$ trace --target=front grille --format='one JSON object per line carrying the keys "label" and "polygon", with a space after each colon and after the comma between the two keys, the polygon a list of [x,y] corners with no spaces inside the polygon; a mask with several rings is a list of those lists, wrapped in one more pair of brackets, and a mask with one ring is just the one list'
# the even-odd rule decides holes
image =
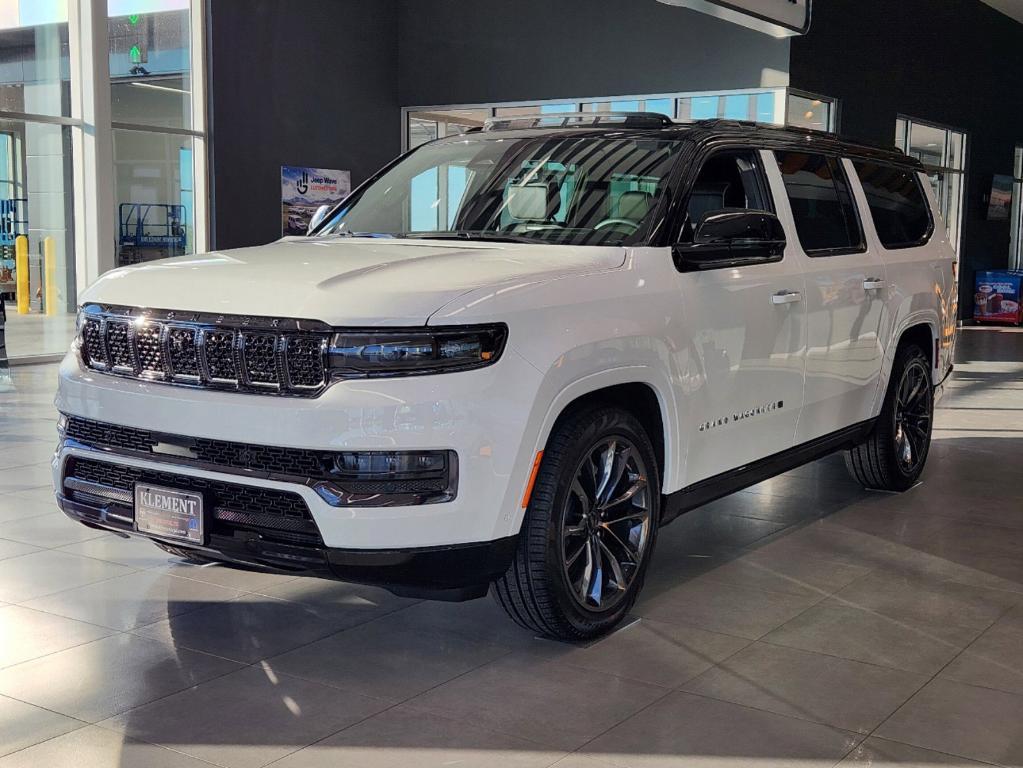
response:
{"label": "front grille", "polygon": [[173,384],[312,397],[324,389],[327,382],[326,352],[331,329],[317,321],[179,312],[167,310],[146,310],[124,307],[90,305],[85,308],[80,336],[83,362],[94,370]]}
{"label": "front grille", "polygon": [[131,334],[133,324],[129,321],[112,321],[107,323],[104,336],[106,344],[108,366],[111,370],[118,371],[134,372],[136,368],[132,351]]}
{"label": "front grille", "polygon": [[88,459],[70,457],[66,463],[63,483],[65,492],[73,500],[94,504],[96,494],[88,492],[84,483],[133,494],[136,482],[201,493],[206,508],[212,510],[213,533],[229,534],[232,529],[241,528],[278,536],[288,541],[322,545],[318,530],[304,501],[298,494],[280,490],[230,483]]}
{"label": "front grille", "polygon": [[169,326],[167,331],[166,360],[172,372],[172,378],[176,381],[196,381],[200,380],[198,363],[197,336],[197,329]]}
{"label": "front grille", "polygon": [[[203,438],[192,438],[159,434],[148,430],[119,426],[72,416],[68,418],[65,430],[66,436],[90,447],[123,450],[152,454],[158,444],[171,440],[174,444],[187,446],[194,456],[194,461],[212,465],[306,479],[331,479],[334,465],[334,454],[327,451],[257,445]],[[175,457],[176,462],[183,457]]]}

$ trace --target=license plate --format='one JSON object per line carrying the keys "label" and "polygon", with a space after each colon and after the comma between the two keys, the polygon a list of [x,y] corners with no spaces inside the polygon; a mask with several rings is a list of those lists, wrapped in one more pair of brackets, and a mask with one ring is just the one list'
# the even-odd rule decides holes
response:
{"label": "license plate", "polygon": [[139,484],[135,485],[135,527],[139,532],[199,543],[203,543],[203,515],[201,494],[180,491],[162,487]]}

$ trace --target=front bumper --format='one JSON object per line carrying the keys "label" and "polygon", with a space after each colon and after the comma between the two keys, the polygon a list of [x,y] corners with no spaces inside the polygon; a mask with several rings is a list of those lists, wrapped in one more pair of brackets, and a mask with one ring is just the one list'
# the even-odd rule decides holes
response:
{"label": "front bumper", "polygon": [[[455,451],[458,463],[458,496],[444,503],[378,507],[330,504],[308,485],[249,475],[245,477],[132,457],[106,456],[119,464],[177,472],[193,477],[293,492],[304,500],[326,548],[348,551],[402,551],[445,548],[496,541],[515,536],[521,523],[521,497],[531,466],[539,429],[533,410],[541,379],[539,373],[509,348],[498,365],[474,371],[399,379],[337,382],[316,398],[291,398],[177,387],[101,374],[82,368],[72,353],[62,363],[56,404],[60,412],[90,420],[162,433],[257,445],[330,451]],[[54,485],[61,491],[63,462],[80,449],[64,445],[54,465]]]}
{"label": "front bumper", "polygon": [[61,488],[56,495],[58,505],[67,516],[89,527],[125,535],[137,535],[200,554],[207,559],[248,566],[276,572],[336,579],[381,586],[400,596],[455,601],[473,599],[484,595],[492,581],[505,572],[514,554],[518,537],[513,536],[494,541],[438,547],[380,550],[357,550],[328,547],[317,537],[293,537],[283,540],[276,532],[224,526],[210,532],[202,545],[138,533],[134,526],[134,512],[130,501],[106,500],[85,496],[81,500],[78,493]]}

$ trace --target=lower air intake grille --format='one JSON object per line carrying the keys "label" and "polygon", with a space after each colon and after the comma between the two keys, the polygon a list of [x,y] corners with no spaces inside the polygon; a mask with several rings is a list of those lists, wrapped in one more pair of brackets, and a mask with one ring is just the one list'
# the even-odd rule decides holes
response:
{"label": "lower air intake grille", "polygon": [[[74,490],[75,483],[67,484],[70,478],[133,493],[136,483],[145,483],[180,490],[202,493],[205,508],[212,512],[213,532],[230,533],[229,529],[248,529],[272,536],[280,533],[285,540],[313,545],[323,545],[317,527],[303,499],[297,494],[280,490],[236,484],[76,457],[71,457],[65,466],[64,485],[65,493],[74,498],[79,491]],[[87,494],[81,501],[90,502]]]}

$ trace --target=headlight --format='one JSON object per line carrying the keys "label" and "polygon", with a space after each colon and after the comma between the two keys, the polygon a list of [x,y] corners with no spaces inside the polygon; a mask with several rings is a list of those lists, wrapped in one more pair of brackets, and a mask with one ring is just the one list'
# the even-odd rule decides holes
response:
{"label": "headlight", "polygon": [[419,375],[474,369],[495,363],[502,353],[507,336],[507,327],[503,325],[444,327],[375,332],[345,331],[335,333],[328,350],[328,362],[332,378],[344,378]]}

